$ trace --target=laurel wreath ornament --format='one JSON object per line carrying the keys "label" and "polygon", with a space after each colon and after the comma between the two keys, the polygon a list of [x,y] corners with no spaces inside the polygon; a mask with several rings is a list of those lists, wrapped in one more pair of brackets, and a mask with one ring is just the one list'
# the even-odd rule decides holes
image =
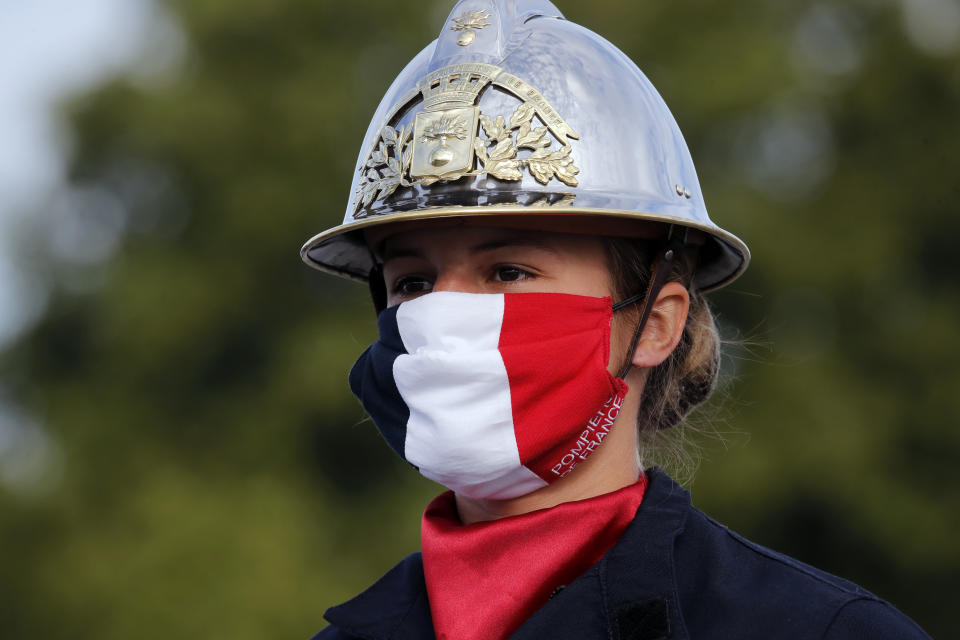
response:
{"label": "laurel wreath ornament", "polygon": [[[576,176],[581,170],[573,164],[570,144],[564,144],[558,149],[553,148],[547,127],[532,127],[535,106],[522,102],[507,121],[501,114],[494,119],[481,113],[478,119],[485,138],[478,136],[474,139],[474,152],[480,166],[474,169],[410,180],[408,173],[413,154],[410,146],[413,136],[413,125],[396,129],[386,125],[381,131],[377,145],[365,164],[355,200],[355,210],[365,209],[375,202],[389,198],[400,186],[429,185],[439,181],[449,182],[468,176],[488,175],[501,180],[512,181],[522,180],[524,168],[542,185],[556,179],[571,187],[579,185]],[[454,122],[441,121],[429,132],[431,136],[447,135],[459,137],[460,132]],[[531,152],[524,157],[517,156],[522,148]],[[371,214],[360,212],[354,216],[358,218]]]}
{"label": "laurel wreath ornament", "polygon": [[358,189],[356,200],[356,209],[369,207],[373,202],[385,199],[394,193],[399,185],[407,186],[411,184],[403,176],[407,173],[412,157],[412,150],[407,149],[412,138],[413,124],[397,129],[387,126],[382,128],[377,147],[365,164],[365,172]]}

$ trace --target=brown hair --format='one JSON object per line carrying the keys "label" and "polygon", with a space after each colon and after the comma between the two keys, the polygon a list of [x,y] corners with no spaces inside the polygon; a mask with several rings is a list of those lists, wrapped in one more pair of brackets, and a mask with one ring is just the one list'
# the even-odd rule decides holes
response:
{"label": "brown hair", "polygon": [[[677,263],[668,280],[682,283],[689,289],[690,307],[682,336],[676,348],[664,362],[649,370],[638,415],[638,424],[641,452],[645,465],[654,462],[668,466],[682,475],[692,474],[697,451],[689,442],[693,428],[685,421],[691,410],[708,399],[715,388],[719,372],[720,356],[720,339],[712,313],[703,295],[689,286],[693,273],[694,255],[689,254]],[[657,247],[648,240],[606,237],[604,242],[617,300],[645,291],[650,277],[650,264]],[[637,304],[635,314],[640,314]]]}

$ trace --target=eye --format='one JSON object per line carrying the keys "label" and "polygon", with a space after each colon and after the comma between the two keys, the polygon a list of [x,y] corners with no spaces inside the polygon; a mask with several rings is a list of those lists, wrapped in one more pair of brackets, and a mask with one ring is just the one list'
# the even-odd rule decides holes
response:
{"label": "eye", "polygon": [[516,282],[536,277],[533,274],[519,267],[508,265],[496,267],[494,271],[494,280],[501,282]]}
{"label": "eye", "polygon": [[404,276],[397,280],[393,287],[393,293],[402,296],[410,296],[432,290],[432,285],[430,281],[421,276]]}

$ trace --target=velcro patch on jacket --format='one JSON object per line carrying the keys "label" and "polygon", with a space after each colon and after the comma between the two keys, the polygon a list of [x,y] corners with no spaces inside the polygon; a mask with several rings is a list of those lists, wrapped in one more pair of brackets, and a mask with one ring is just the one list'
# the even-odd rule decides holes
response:
{"label": "velcro patch on jacket", "polygon": [[647,600],[629,603],[617,607],[613,612],[613,624],[614,640],[666,640],[671,637],[669,619],[668,599],[660,597]]}

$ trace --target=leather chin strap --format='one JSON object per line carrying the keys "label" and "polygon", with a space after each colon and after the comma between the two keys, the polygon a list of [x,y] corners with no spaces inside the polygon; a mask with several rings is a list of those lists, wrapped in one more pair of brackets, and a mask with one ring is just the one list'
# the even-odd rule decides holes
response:
{"label": "leather chin strap", "polygon": [[629,347],[627,361],[617,377],[623,380],[632,368],[633,356],[658,295],[672,271],[675,261],[683,248],[685,234],[675,233],[675,227],[671,227],[667,242],[653,262],[650,281],[645,293],[632,296],[612,306],[612,311],[617,311],[643,299],[644,303],[640,317]]}

